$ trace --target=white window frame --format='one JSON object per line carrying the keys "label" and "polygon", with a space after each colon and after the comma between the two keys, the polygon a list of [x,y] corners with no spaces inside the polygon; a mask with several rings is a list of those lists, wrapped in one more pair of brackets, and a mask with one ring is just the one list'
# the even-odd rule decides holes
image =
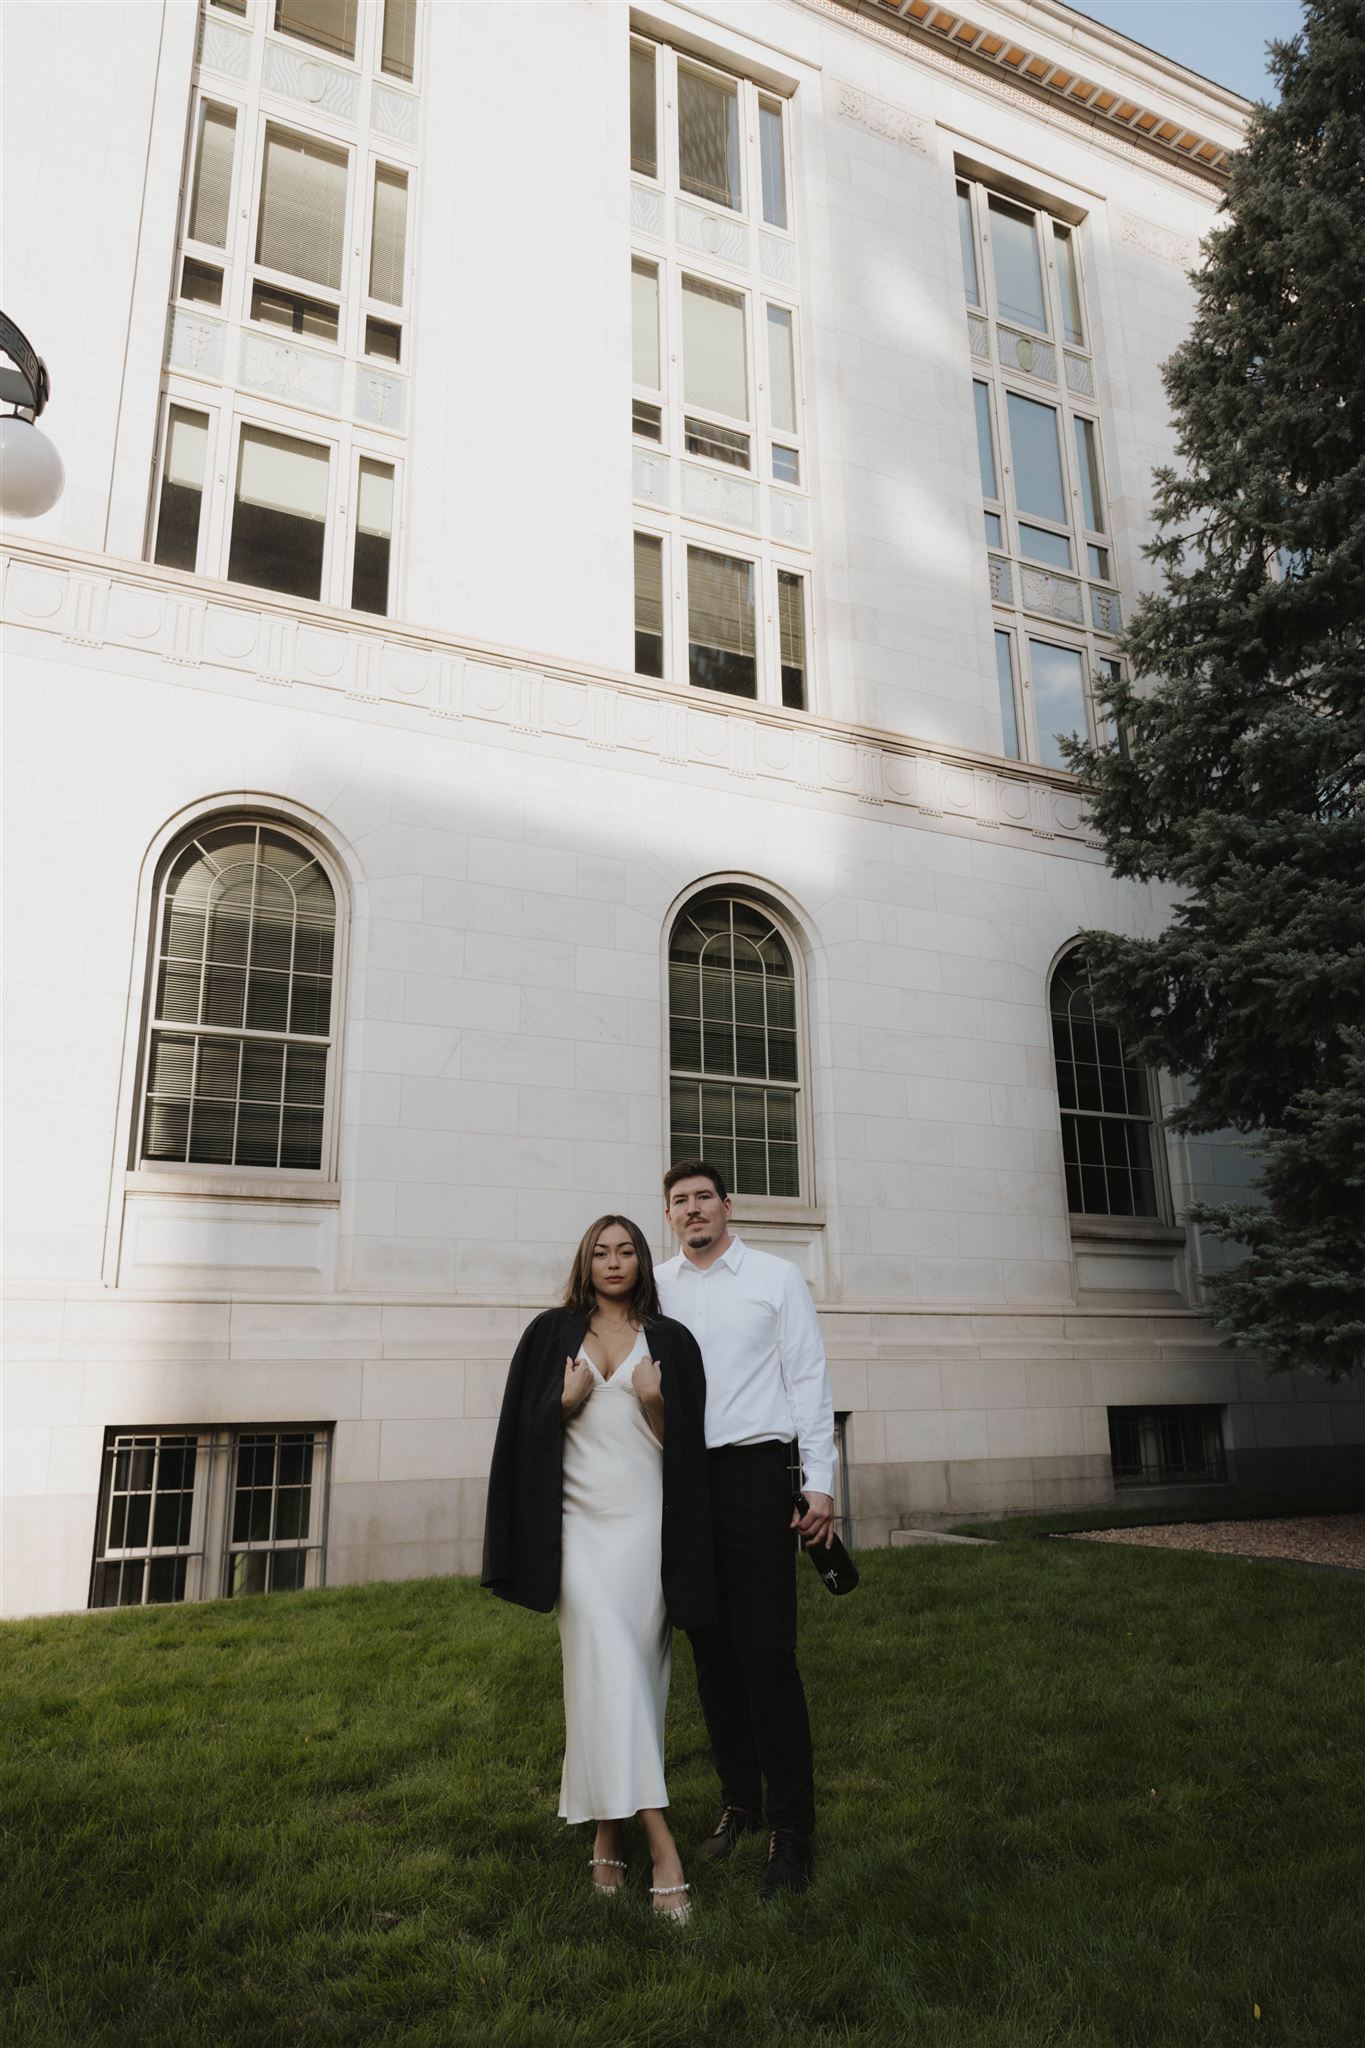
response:
{"label": "white window frame", "polygon": [[[225,1196],[334,1199],[337,1181],[350,927],[350,893],[345,873],[325,841],[309,825],[268,803],[205,806],[167,835],[157,852],[144,921],[143,997],[133,1048],[127,1166],[124,1178],[125,1192],[190,1191]],[[156,1161],[142,1157],[157,976],[168,879],[178,857],[192,840],[225,826],[258,824],[290,834],[314,855],[332,887],[336,911],[333,951],[332,999],[320,1161],[317,1168],[192,1161]],[[211,1031],[212,1026],[184,1026],[187,1033]]]}
{"label": "white window frame", "polygon": [[[971,381],[986,388],[998,494],[981,498],[995,629],[1010,633],[1022,759],[1041,762],[1029,641],[1036,638],[1080,653],[1088,738],[1097,738],[1092,678],[1101,661],[1112,658],[1122,620],[1105,435],[1095,356],[1095,315],[1087,303],[1083,223],[1070,214],[970,165],[954,170],[953,229],[956,253],[960,192],[967,190],[980,303],[967,309],[968,322],[985,328],[987,355],[971,354]],[[998,304],[989,223],[990,197],[1030,213],[1047,318],[1046,331],[1033,330],[1001,314]],[[1049,408],[1055,417],[1062,491],[1068,514],[1065,522],[1019,508],[1008,404],[1011,395]],[[1009,333],[1029,336],[1053,351],[1056,381],[1004,365],[997,342],[1001,323]],[[1093,430],[1100,500],[1108,531],[1088,525],[1074,422],[1085,419]],[[1065,339],[1065,312],[1054,230],[1067,229],[1076,273],[1084,341],[1076,344]],[[1021,524],[1065,538],[1072,560],[1069,571],[1025,556],[1020,543]],[[1081,612],[1079,621],[1025,600],[1025,574],[1043,579],[1039,589],[1074,587]],[[1068,358],[1087,363],[1091,394],[1082,396],[1068,383]],[[1091,576],[1088,548],[1103,549],[1108,575]],[[999,520],[1002,538],[998,546],[986,536],[985,514]],[[973,442],[976,446],[975,391],[971,391]],[[1049,772],[1068,772],[1048,763]]]}
{"label": "white window frame", "polygon": [[[684,521],[677,532],[673,593],[667,581],[668,549],[665,545],[665,616],[664,677],[688,688],[695,701],[731,705],[747,704],[783,713],[781,670],[780,619],[777,576],[780,571],[798,575],[802,579],[806,661],[805,678],[806,705],[788,716],[803,717],[814,709],[815,691],[813,640],[813,571],[810,557],[760,543],[757,536]],[[687,554],[689,548],[746,561],[754,568],[756,693],[753,698],[692,684],[690,674],[690,599]],[[641,520],[638,507],[634,529],[662,538],[666,530]]]}
{"label": "white window frame", "polygon": [[[151,1560],[155,1557],[185,1557],[186,1589],[181,1601],[147,1602],[145,1576],[141,1605],[178,1606],[229,1596],[232,1557],[244,1550],[305,1550],[308,1554],[303,1591],[325,1585],[334,1423],[275,1421],[256,1424],[113,1426],[106,1428],[102,1454],[87,1608],[93,1612],[118,1611],[115,1607],[93,1607],[96,1573],[100,1565]],[[158,1453],[165,1438],[194,1439],[196,1452],[189,1537],[184,1545],[154,1547],[150,1544],[100,1550],[103,1532],[107,1525],[112,1461],[120,1438],[155,1438]],[[240,1441],[256,1435],[314,1437],[314,1467],[310,1485],[310,1537],[306,1543],[233,1544],[231,1527]],[[313,1509],[316,1513],[316,1535],[312,1535]]]}
{"label": "white window frame", "polygon": [[810,980],[803,928],[794,909],[774,887],[751,875],[733,871],[712,874],[691,884],[670,907],[662,929],[661,972],[663,1030],[661,1123],[663,1157],[672,1158],[671,1086],[674,1075],[670,1038],[671,1005],[670,972],[673,933],[679,920],[703,898],[726,896],[746,901],[771,920],[787,948],[793,967],[797,1066],[796,1099],[797,1156],[799,1193],[795,1196],[741,1195],[731,1189],[733,1220],[740,1224],[774,1221],[823,1225],[824,1213],[820,1206],[814,1120]]}
{"label": "white window frame", "polygon": [[[220,408],[196,397],[163,395],[158,427],[154,475],[155,486],[150,499],[145,553],[148,560],[154,562],[160,526],[162,490],[169,447],[171,409],[200,414],[207,422],[205,476],[201,502],[195,564],[192,571],[168,571],[172,573],[204,575],[206,559],[211,559],[211,516],[220,498],[214,482],[219,466]],[[166,565],[157,565],[164,573]]]}
{"label": "white window frame", "polygon": [[[341,525],[344,531],[344,605],[359,619],[391,618],[394,614],[400,556],[400,535],[403,465],[390,450],[376,451],[354,444],[349,457],[348,497],[341,507]],[[356,546],[359,536],[360,465],[363,461],[381,464],[393,472],[393,511],[388,572],[387,609],[381,614],[354,610],[352,603]]]}

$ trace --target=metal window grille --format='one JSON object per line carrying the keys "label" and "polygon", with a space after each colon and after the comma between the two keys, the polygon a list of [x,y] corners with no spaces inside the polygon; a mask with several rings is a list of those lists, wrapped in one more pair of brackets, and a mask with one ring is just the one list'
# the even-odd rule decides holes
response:
{"label": "metal window grille", "polygon": [[1111,1407],[1108,1412],[1113,1477],[1116,1486],[1158,1485],[1222,1481],[1227,1477],[1222,1428],[1222,1409],[1215,1406],[1178,1405],[1157,1408]]}
{"label": "metal window grille", "polygon": [[677,920],[670,945],[670,1138],[673,1157],[700,1156],[713,1160],[735,1193],[799,1197],[798,1074],[795,973],[789,948],[769,914],[757,905],[738,898],[717,895],[690,905]]}
{"label": "metal window grille", "polygon": [[323,1583],[330,1426],[320,1425],[288,1429],[216,1428],[171,1431],[110,1429],[106,1435],[90,1594],[92,1608],[152,1604],[261,1592],[280,1592]]}
{"label": "metal window grille", "polygon": [[1055,968],[1049,996],[1069,1210],[1074,1214],[1156,1218],[1160,1212],[1155,1156],[1151,1091],[1146,1070],[1126,1054],[1118,1030],[1096,1017],[1088,967],[1081,953],[1072,951]]}
{"label": "metal window grille", "polygon": [[200,833],[180,851],[165,881],[148,1050],[142,1157],[146,1160],[312,1170],[321,1168],[331,1020],[336,914],[335,894],[315,855],[305,844],[275,826],[241,820]]}

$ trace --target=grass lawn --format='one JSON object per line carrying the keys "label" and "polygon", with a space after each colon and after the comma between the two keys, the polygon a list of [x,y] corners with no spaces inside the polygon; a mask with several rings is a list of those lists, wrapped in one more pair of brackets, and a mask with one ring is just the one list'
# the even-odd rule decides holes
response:
{"label": "grass lawn", "polygon": [[[11,1624],[0,1635],[0,1864],[6,1884],[0,2031],[10,2048],[266,2048],[285,2043],[487,2044],[487,2048],[814,2048],[831,2043],[942,2048],[1223,2048],[1358,2048],[1365,2035],[1365,1584],[1221,1558],[1054,1543],[865,1554],[861,1590],[837,1602],[801,1569],[803,1662],[814,1718],[821,1815],[819,1880],[806,1896],[765,1908],[756,1898],[760,1843],[696,1878],[694,1924],[682,1933],[650,1919],[638,1835],[625,1897],[608,1904],[587,1894],[588,1833],[555,1820],[561,1741],[555,1625],[498,1604],[465,1581],[434,1581]],[[711,1825],[717,1802],[681,1637],[669,1730],[674,1817],[687,1844]]]}

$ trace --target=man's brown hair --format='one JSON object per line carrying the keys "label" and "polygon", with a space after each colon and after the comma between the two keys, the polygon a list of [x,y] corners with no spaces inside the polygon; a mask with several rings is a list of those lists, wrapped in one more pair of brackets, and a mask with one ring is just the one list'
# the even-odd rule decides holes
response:
{"label": "man's brown hair", "polygon": [[636,1251],[638,1263],[636,1281],[629,1298],[628,1309],[631,1320],[638,1327],[661,1314],[653,1269],[652,1254],[643,1233],[633,1221],[623,1215],[609,1214],[598,1218],[585,1233],[577,1249],[563,1298],[563,1306],[591,1316],[597,1307],[597,1297],[592,1278],[593,1252],[603,1231],[617,1225],[628,1234]]}
{"label": "man's brown hair", "polygon": [[666,1206],[669,1202],[673,1187],[681,1181],[694,1178],[706,1178],[711,1182],[719,1199],[723,1201],[729,1197],[723,1177],[715,1167],[703,1159],[687,1159],[674,1163],[664,1175],[663,1188]]}

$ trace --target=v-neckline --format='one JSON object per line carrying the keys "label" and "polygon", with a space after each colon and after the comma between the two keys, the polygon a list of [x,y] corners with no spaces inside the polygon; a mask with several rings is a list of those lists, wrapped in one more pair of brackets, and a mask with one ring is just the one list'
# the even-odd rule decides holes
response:
{"label": "v-neckline", "polygon": [[580,1346],[580,1354],[603,1386],[613,1384],[635,1356],[644,1338],[644,1332],[640,1329],[636,1334],[633,1344],[610,1374],[604,1374],[587,1352],[586,1347],[588,1333],[586,1330]]}

